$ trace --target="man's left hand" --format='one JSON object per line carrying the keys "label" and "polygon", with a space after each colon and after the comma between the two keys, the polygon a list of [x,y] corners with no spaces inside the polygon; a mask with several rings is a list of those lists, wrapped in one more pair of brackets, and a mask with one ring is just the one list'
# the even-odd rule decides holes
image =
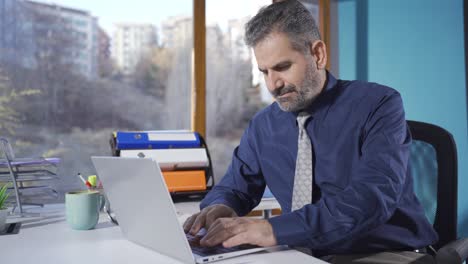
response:
{"label": "man's left hand", "polygon": [[277,245],[277,242],[271,225],[267,220],[261,219],[253,219],[245,217],[237,217],[233,218],[219,218],[211,225],[206,234],[200,242],[202,246],[212,247],[222,243],[224,247],[232,247],[244,244],[250,244],[264,247]]}

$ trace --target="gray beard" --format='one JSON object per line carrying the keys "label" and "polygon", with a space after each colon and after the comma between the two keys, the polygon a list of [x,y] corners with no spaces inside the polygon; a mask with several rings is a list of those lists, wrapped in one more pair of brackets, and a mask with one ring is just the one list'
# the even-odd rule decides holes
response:
{"label": "gray beard", "polygon": [[305,109],[310,106],[318,95],[321,87],[319,87],[320,83],[320,78],[318,70],[311,72],[312,65],[308,65],[307,74],[300,88],[296,87],[294,89],[297,93],[297,97],[287,100],[282,100],[281,98],[277,98],[278,94],[274,94],[277,103],[281,110],[287,112],[297,112]]}

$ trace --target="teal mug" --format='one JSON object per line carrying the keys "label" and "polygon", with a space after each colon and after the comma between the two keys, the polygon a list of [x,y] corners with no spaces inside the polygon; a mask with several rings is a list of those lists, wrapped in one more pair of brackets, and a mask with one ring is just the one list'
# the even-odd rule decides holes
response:
{"label": "teal mug", "polygon": [[99,214],[104,204],[104,200],[102,196],[99,191],[91,190],[85,191],[78,191],[70,192],[66,193],[65,197],[66,215],[66,219],[69,225],[72,229],[79,230],[86,230],[93,229],[96,225],[99,219]]}

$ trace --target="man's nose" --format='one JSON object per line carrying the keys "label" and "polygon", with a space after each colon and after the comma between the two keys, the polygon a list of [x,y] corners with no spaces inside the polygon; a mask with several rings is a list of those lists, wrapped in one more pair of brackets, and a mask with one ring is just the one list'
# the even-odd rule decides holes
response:
{"label": "man's nose", "polygon": [[268,85],[270,89],[271,90],[275,90],[284,86],[284,81],[277,75],[279,74],[274,73],[270,73],[268,77]]}

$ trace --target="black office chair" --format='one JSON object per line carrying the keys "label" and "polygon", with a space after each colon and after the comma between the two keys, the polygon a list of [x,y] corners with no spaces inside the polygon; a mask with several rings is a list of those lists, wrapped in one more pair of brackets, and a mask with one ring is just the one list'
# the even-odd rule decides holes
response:
{"label": "black office chair", "polygon": [[[430,248],[434,250],[437,263],[462,263],[468,258],[468,238],[457,239],[457,194],[458,182],[457,151],[455,142],[452,135],[446,130],[440,127],[426,123],[414,121],[407,121],[412,135],[413,140],[410,156],[411,171],[414,178],[415,192],[422,204],[428,217],[439,236],[439,241]],[[437,197],[436,201],[433,200]]]}

